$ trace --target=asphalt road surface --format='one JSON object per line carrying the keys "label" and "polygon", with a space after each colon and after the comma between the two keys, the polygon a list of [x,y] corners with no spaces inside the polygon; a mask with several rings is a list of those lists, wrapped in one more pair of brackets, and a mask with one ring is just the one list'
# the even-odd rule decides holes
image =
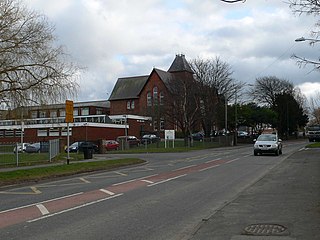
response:
{"label": "asphalt road surface", "polygon": [[203,221],[234,199],[249,186],[261,179],[267,173],[274,170],[277,165],[292,153],[306,146],[306,141],[295,141],[293,142],[284,142],[283,155],[277,156],[272,155],[254,156],[252,146],[241,146],[180,153],[128,155],[148,160],[147,164],[110,171],[82,175],[20,187],[10,187],[0,189],[0,239],[66,239],[70,240],[95,239],[188,239]]}

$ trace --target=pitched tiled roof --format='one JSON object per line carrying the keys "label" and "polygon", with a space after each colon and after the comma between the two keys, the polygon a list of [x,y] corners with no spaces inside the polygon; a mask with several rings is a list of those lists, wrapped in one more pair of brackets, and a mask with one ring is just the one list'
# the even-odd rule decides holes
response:
{"label": "pitched tiled roof", "polygon": [[175,58],[168,71],[169,72],[173,73],[175,72],[188,71],[186,72],[194,73],[191,68],[186,59],[185,60],[185,55],[181,54],[179,55],[178,53]]}
{"label": "pitched tiled roof", "polygon": [[130,99],[137,98],[143,87],[146,83],[148,79],[149,75],[145,75],[147,76],[140,76],[123,78],[119,78],[114,87],[110,97],[109,100],[113,100]]}
{"label": "pitched tiled roof", "polygon": [[164,83],[169,90],[170,84],[170,80],[174,78],[174,75],[171,73],[158,69],[155,68],[154,71],[158,74],[160,78]]}

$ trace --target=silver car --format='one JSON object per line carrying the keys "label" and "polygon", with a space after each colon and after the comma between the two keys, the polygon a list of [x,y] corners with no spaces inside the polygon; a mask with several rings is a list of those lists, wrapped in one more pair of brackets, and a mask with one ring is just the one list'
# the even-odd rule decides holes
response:
{"label": "silver car", "polygon": [[277,156],[280,154],[282,154],[282,141],[278,136],[277,134],[262,134],[255,140],[254,147],[254,155],[257,156],[258,154],[269,153],[273,153]]}

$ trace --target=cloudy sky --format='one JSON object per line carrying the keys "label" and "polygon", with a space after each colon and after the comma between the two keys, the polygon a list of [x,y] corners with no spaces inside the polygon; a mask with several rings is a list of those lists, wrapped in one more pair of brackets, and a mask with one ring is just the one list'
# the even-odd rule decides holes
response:
{"label": "cloudy sky", "polygon": [[311,46],[306,42],[294,42],[299,37],[310,37],[310,32],[314,29],[317,19],[313,16],[295,16],[285,2],[281,0],[248,0],[244,3],[229,4],[216,0],[60,0],[51,1],[45,0],[24,0],[28,7],[46,15],[51,23],[55,26],[59,43],[65,46],[75,61],[86,68],[79,81],[80,90],[77,101],[98,100],[108,99],[118,78],[123,77],[149,74],[154,67],[164,70],[168,70],[176,54],[184,53],[188,61],[197,57],[205,59],[219,57],[230,65],[234,72],[233,77],[238,80],[252,85],[257,77],[272,76],[291,81],[294,85],[299,87],[308,97],[316,90],[320,91],[320,72],[313,72],[311,67],[299,68],[291,56],[295,54],[307,58],[318,59],[320,55],[320,45]]}

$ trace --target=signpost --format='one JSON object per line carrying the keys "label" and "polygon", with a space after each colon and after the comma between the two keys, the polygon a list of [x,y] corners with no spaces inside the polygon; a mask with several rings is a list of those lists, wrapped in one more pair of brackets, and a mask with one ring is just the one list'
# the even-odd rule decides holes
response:
{"label": "signpost", "polygon": [[175,130],[165,130],[165,148],[167,148],[167,142],[168,140],[168,145],[171,139],[173,143],[172,147],[174,148],[175,134]]}
{"label": "signpost", "polygon": [[73,121],[73,101],[69,100],[66,100],[66,109],[65,107],[66,114],[65,118],[67,125],[67,164],[69,164],[70,159],[69,150],[70,140],[70,136],[69,131],[70,133],[69,127],[69,123],[72,123]]}

